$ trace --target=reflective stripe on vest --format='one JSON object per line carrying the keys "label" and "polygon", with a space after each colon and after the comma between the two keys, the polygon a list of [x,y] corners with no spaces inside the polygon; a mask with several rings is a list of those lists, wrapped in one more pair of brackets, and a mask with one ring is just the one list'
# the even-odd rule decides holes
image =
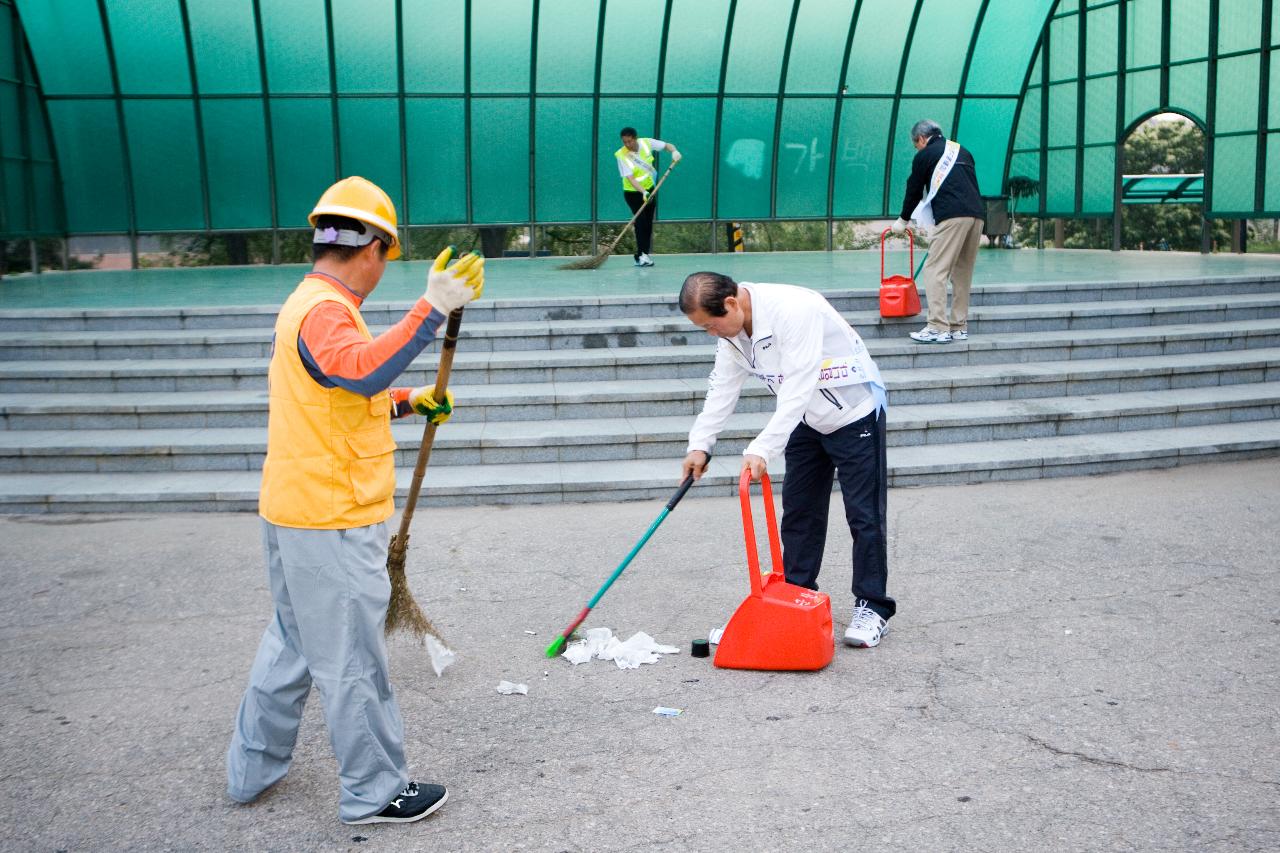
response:
{"label": "reflective stripe on vest", "polygon": [[[646,190],[653,189],[656,172],[653,154],[647,138],[637,138],[638,150],[634,152],[624,146],[615,152],[615,157],[630,167],[632,177]],[[636,191],[626,177],[622,177],[622,183],[624,191]]]}
{"label": "reflective stripe on vest", "polygon": [[365,526],[386,520],[394,513],[394,442],[390,428],[390,394],[385,391],[367,398],[338,387],[324,388],[305,369],[298,351],[298,334],[308,311],[325,301],[337,302],[350,312],[363,338],[373,339],[357,308],[320,279],[306,277],[289,298],[278,315],[268,377],[269,409],[268,442],[258,513],[269,522],[282,526],[318,529],[345,529]]}

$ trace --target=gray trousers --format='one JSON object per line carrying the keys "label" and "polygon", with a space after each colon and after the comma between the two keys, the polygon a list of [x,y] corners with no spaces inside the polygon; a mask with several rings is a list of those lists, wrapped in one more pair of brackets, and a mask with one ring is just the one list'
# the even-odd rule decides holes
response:
{"label": "gray trousers", "polygon": [[[971,284],[984,221],[974,217],[956,217],[939,222],[931,234],[929,254],[922,271],[928,303],[928,326],[941,331],[966,330]],[[947,284],[949,279],[952,285],[952,303],[949,317],[947,309]]]}
{"label": "gray trousers", "polygon": [[386,523],[345,530],[317,530],[282,527],[263,521],[263,540],[275,613],[261,640],[237,718],[227,758],[228,796],[247,803],[287,774],[307,697],[313,684],[319,691],[332,748],[337,760],[341,790],[338,816],[353,821],[381,811],[408,782],[403,746],[403,721],[389,681],[383,627],[391,592],[386,567],[388,532]]}

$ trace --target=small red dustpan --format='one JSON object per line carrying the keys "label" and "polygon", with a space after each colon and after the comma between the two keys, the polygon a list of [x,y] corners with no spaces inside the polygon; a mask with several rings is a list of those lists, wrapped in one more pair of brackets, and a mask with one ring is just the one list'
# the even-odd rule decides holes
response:
{"label": "small red dustpan", "polygon": [[[906,276],[901,275],[885,276],[885,239],[892,229],[886,228],[880,236],[881,281],[879,295],[880,316],[888,318],[916,316],[921,310],[920,299],[914,275]],[[910,249],[909,273],[914,270],[914,241],[911,229],[905,231]]]}
{"label": "small red dustpan", "polygon": [[725,627],[714,660],[716,667],[761,670],[819,670],[832,660],[834,651],[833,626],[829,597],[825,594],[787,583],[782,570],[781,547],[770,482],[767,473],[761,477],[772,567],[772,573],[761,576],[749,492],[750,472],[744,470],[739,484],[751,591]]}

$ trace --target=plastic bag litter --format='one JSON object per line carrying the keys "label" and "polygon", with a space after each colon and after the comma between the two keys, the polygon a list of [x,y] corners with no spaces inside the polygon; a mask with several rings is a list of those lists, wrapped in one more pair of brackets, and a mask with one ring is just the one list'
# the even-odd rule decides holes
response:
{"label": "plastic bag litter", "polygon": [[643,664],[653,663],[659,660],[661,655],[678,653],[680,648],[660,644],[645,632],[637,632],[625,641],[621,641],[607,628],[594,628],[586,631],[584,639],[569,645],[562,655],[575,665],[586,662],[594,658],[602,660],[613,660],[620,669],[634,669]]}
{"label": "plastic bag litter", "polygon": [[501,680],[496,688],[497,692],[504,695],[511,695],[515,694],[528,695],[528,688],[526,684],[520,683],[515,683],[505,680]]}
{"label": "plastic bag litter", "polygon": [[444,670],[456,660],[456,653],[445,646],[435,636],[427,635],[424,640],[432,667],[438,678],[442,675]]}

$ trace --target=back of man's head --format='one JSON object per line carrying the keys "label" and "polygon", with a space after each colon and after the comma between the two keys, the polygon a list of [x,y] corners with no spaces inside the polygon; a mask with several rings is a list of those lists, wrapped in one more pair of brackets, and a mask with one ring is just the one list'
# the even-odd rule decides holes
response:
{"label": "back of man's head", "polygon": [[934,135],[941,136],[943,131],[937,122],[930,119],[923,119],[916,122],[911,129],[911,138],[913,142],[922,139],[926,141],[930,140]]}
{"label": "back of man's head", "polygon": [[[362,251],[366,249],[367,245],[348,245],[322,242],[318,236],[312,246],[312,262],[327,260],[343,263],[351,261]],[[328,214],[317,217],[315,224],[316,234],[330,234],[336,240],[342,231],[352,231],[364,236],[370,229],[365,223],[352,218]],[[379,253],[385,258],[389,247],[380,237],[371,241],[377,244]]]}
{"label": "back of man's head", "polygon": [[738,293],[738,284],[730,277],[714,272],[705,271],[692,273],[684,281],[679,298],[679,305],[682,312],[690,316],[694,311],[700,309],[712,317],[723,317],[728,312],[723,303],[727,297],[736,297]]}

